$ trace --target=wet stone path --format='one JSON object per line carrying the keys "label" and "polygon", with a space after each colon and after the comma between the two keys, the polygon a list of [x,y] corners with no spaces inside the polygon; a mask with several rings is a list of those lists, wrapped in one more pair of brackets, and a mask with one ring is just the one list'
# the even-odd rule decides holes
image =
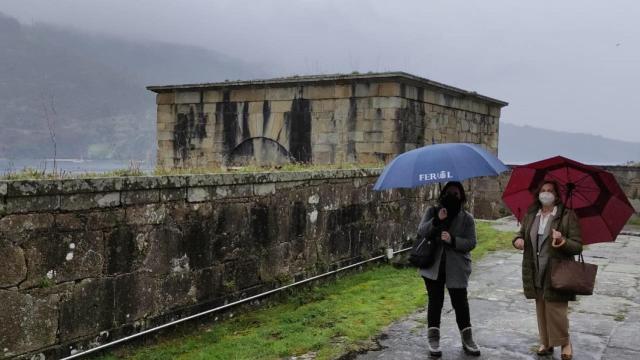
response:
{"label": "wet stone path", "polygon": [[[599,359],[640,360],[640,236],[620,235],[616,242],[591,245],[584,253],[585,261],[599,265],[595,295],[579,297],[577,302],[570,302],[570,332],[574,349],[574,360]],[[469,287],[469,298],[475,339],[482,351],[481,359],[560,359],[558,347],[553,356],[539,357],[533,352],[538,343],[534,300],[525,300],[522,292],[521,279],[521,253],[514,250],[491,253],[475,264]],[[429,359],[426,343],[426,308],[388,327],[379,340],[382,350],[369,352],[356,356],[357,360],[390,359]],[[479,359],[463,354],[455,321],[455,316],[447,296],[443,310],[441,347],[443,352],[442,359]],[[503,230],[513,230],[514,223],[497,224]]]}

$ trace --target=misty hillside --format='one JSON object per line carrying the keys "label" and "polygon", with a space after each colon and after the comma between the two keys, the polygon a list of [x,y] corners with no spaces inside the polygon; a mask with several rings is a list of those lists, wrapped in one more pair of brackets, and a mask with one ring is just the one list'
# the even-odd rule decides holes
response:
{"label": "misty hillside", "polygon": [[75,157],[139,159],[153,158],[155,153],[155,103],[153,95],[144,88],[148,85],[158,84],[214,81],[265,76],[257,67],[249,65],[205,49],[166,43],[130,41],[102,35],[86,34],[71,30],[42,24],[26,25],[0,13],[0,116],[0,158],[53,158],[53,132],[57,142],[57,158]]}
{"label": "misty hillside", "polygon": [[499,156],[502,161],[509,164],[520,164],[535,161],[554,156],[561,155],[582,162],[592,164],[610,164],[619,165],[631,161],[638,162],[640,158],[640,143],[620,141],[593,135],[555,131],[526,126],[522,126],[501,122],[499,138]]}

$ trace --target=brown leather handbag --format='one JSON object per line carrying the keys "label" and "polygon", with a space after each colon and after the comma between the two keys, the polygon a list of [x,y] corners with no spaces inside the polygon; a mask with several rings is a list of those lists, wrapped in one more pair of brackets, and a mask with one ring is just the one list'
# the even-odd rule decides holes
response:
{"label": "brown leather handbag", "polygon": [[580,295],[592,295],[598,266],[594,264],[585,263],[581,253],[578,261],[559,259],[552,259],[551,268],[551,288],[559,292]]}

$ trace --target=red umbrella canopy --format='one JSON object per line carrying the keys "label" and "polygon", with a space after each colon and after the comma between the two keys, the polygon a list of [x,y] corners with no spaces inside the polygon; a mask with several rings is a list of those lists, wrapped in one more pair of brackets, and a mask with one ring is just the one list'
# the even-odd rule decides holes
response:
{"label": "red umbrella canopy", "polygon": [[584,244],[613,241],[634,212],[634,209],[612,174],[599,168],[583,164],[560,156],[550,158],[525,165],[515,167],[502,197],[504,202],[520,222],[534,201],[537,190],[544,180],[553,180],[557,182],[560,188],[560,196],[566,207],[573,209],[578,218]]}

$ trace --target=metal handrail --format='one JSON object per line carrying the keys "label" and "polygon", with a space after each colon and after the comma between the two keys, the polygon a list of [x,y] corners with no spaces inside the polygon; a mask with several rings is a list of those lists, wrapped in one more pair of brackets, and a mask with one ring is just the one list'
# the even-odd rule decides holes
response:
{"label": "metal handrail", "polygon": [[[140,336],[147,334],[184,322],[237,305],[281,291],[288,288],[296,286],[333,274],[373,261],[381,259],[386,257],[390,259],[391,257],[386,254],[378,256],[353,264],[315,276],[274,289],[246,298],[189,316],[164,324],[142,331],[90,349],[77,353],[71,355],[61,360],[74,359],[119,344]],[[396,251],[391,251],[392,254],[398,254],[410,250],[410,247]]]}

